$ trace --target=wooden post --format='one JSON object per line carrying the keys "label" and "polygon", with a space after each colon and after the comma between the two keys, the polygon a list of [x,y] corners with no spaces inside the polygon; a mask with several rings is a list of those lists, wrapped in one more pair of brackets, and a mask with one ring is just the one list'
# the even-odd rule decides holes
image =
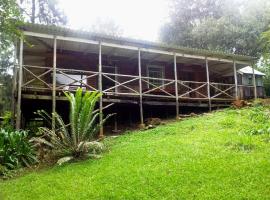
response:
{"label": "wooden post", "polygon": [[[99,138],[103,138],[104,137],[103,122],[102,124],[103,120],[103,101],[102,94],[99,100],[99,113],[100,111],[99,119],[100,129],[99,134]],[[102,46],[100,41],[99,43],[99,72],[98,86],[99,92],[103,93],[102,92]]]}
{"label": "wooden post", "polygon": [[[57,39],[55,35],[53,45],[53,80],[52,97],[52,113],[55,113],[56,111],[56,69],[57,53]],[[54,132],[55,128],[55,117],[56,116],[52,115],[52,129]]]}
{"label": "wooden post", "polygon": [[178,88],[178,84],[177,69],[177,57],[175,53],[174,55],[174,68],[175,84],[175,88],[176,104],[176,119],[180,118],[179,117],[179,103]]}
{"label": "wooden post", "polygon": [[254,95],[254,99],[257,99],[257,92],[256,79],[254,70],[254,66],[252,65],[253,79]]}
{"label": "wooden post", "polygon": [[209,72],[208,60],[206,56],[205,60],[206,62],[206,71],[207,85],[207,92],[209,107],[209,111],[211,111],[211,100],[210,87]]}
{"label": "wooden post", "polygon": [[234,74],[235,88],[235,99],[238,100],[239,99],[238,88],[237,72],[236,65],[235,61],[234,60],[233,62]]}
{"label": "wooden post", "polygon": [[141,52],[139,48],[138,51],[138,65],[139,81],[139,95],[140,101],[139,99],[140,111],[140,126],[143,127],[144,127],[144,121],[143,112],[142,97],[142,85],[141,70]]}
{"label": "wooden post", "polygon": [[19,69],[18,90],[17,103],[17,107],[16,124],[16,128],[18,131],[21,127],[21,89],[23,77],[22,78],[23,74],[23,38],[20,38],[20,43],[19,60]]}
{"label": "wooden post", "polygon": [[12,109],[11,107],[12,113],[12,125],[15,129],[15,124],[16,108],[16,97],[17,81],[17,69],[18,65],[17,60],[18,41],[19,40],[15,40],[14,45],[14,62],[13,75],[12,92]]}

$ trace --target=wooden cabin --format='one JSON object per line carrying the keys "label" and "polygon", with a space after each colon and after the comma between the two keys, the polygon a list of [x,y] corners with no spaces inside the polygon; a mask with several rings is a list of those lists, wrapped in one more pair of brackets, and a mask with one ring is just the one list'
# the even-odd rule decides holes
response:
{"label": "wooden cabin", "polygon": [[[239,94],[240,98],[245,99],[250,99],[254,98],[253,85],[254,85],[253,81],[253,68],[249,66],[247,66],[238,70],[238,83],[239,85],[243,85],[246,87],[242,87],[239,91]],[[263,79],[265,75],[265,74],[255,69],[254,70],[257,92],[257,97],[260,98],[264,98],[265,96],[265,92],[263,83]]]}
{"label": "wooden cabin", "polygon": [[[26,39],[17,42],[17,63],[15,80],[16,84],[15,95],[17,111],[17,128],[21,127],[22,116],[24,121],[38,108],[46,108],[50,111],[64,112],[66,108],[61,105],[65,98],[62,91],[75,91],[77,87],[81,87],[85,90],[96,91],[102,91],[103,96],[100,100],[99,108],[109,107],[113,103],[117,105],[125,105],[125,110],[139,116],[139,121],[142,125],[149,110],[145,112],[146,105],[161,106],[165,110],[173,107],[176,118],[183,108],[191,106],[197,108],[212,108],[230,105],[232,101],[241,97],[240,88],[251,87],[255,98],[257,86],[245,85],[238,81],[238,70],[248,65],[252,66],[255,58],[247,56],[169,45],[118,37],[96,34],[61,27],[29,24],[22,27]],[[254,72],[251,78],[256,79]],[[227,76],[230,72],[234,76]]]}

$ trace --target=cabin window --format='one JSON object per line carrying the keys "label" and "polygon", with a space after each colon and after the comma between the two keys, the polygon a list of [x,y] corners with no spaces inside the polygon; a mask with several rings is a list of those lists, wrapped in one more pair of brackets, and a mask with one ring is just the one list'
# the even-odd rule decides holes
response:
{"label": "cabin window", "polygon": [[[147,76],[150,77],[148,80],[148,81],[150,84],[148,84],[148,88],[153,88],[154,86],[153,85],[157,86],[160,86],[164,84],[164,80],[160,80],[160,79],[164,79],[164,67],[162,66],[158,66],[151,65],[147,66]],[[156,78],[154,79],[150,79],[152,78]],[[151,84],[152,84],[153,84],[152,86]]]}
{"label": "cabin window", "polygon": [[259,86],[263,86],[263,84],[262,77],[256,77],[256,82],[257,84],[255,85]]}
{"label": "cabin window", "polygon": [[253,85],[253,79],[252,75],[248,75],[248,80],[247,78],[248,85]]}

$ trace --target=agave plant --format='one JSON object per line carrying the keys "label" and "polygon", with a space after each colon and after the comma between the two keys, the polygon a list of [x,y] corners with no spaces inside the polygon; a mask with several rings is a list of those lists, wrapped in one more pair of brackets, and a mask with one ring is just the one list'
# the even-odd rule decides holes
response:
{"label": "agave plant", "polygon": [[[95,109],[98,100],[102,94],[99,92],[90,92],[88,91],[83,94],[83,90],[81,88],[77,88],[75,95],[69,92],[65,93],[69,101],[70,105],[70,112],[69,119],[70,123],[66,125],[63,120],[61,116],[57,113],[52,113],[52,117],[54,117],[56,122],[56,129],[54,130],[44,127],[39,128],[39,132],[41,133],[41,136],[37,138],[33,138],[32,141],[40,143],[48,147],[53,151],[59,156],[66,156],[81,157],[86,155],[87,151],[87,146],[88,142],[92,141],[95,135],[99,130],[100,124],[97,120],[101,114],[98,109]],[[41,110],[36,113],[38,114],[48,121],[51,121],[51,116],[43,110]],[[112,115],[107,115],[104,119],[101,124],[105,123],[105,121]]]}

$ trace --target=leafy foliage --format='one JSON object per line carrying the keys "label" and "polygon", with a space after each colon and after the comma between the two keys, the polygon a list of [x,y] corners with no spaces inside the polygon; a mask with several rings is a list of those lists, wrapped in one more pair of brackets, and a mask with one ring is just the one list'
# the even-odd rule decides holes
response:
{"label": "leafy foliage", "polygon": [[9,132],[3,129],[0,129],[0,165],[2,165],[1,169],[11,169],[9,170],[16,169],[22,167],[28,167],[33,164],[37,162],[35,155],[35,153],[32,147],[32,146],[28,140],[28,133],[25,131],[19,131]]}
{"label": "leafy foliage", "polygon": [[20,0],[20,9],[25,18],[26,22],[45,24],[65,25],[67,22],[67,18],[62,10],[59,8],[57,0],[30,0],[32,1],[26,0]]}
{"label": "leafy foliage", "polygon": [[[0,182],[1,191],[10,199],[48,199],[52,198],[61,200],[70,199],[160,199],[198,199],[202,200],[217,199],[221,200],[234,199],[270,199],[269,186],[270,163],[269,144],[264,141],[265,135],[254,135],[240,134],[262,123],[256,123],[250,120],[249,114],[253,108],[249,107],[241,109],[226,109],[209,114],[169,123],[163,126],[143,131],[139,130],[131,131],[114,139],[109,153],[105,154],[101,160],[95,161],[91,160],[66,166],[62,168],[54,167],[45,171],[30,173],[16,180]],[[229,116],[235,121],[234,127],[225,128],[220,122]],[[49,183],[54,182],[53,188]],[[268,112],[267,108],[263,111]]]}
{"label": "leafy foliage", "polygon": [[3,120],[0,125],[1,128],[6,130],[7,131],[13,131],[13,128],[11,120],[12,118],[12,113],[8,111],[7,111],[4,113]]}
{"label": "leafy foliage", "polygon": [[201,48],[213,50],[224,51],[230,53],[234,53],[257,56],[262,52],[258,40],[262,32],[265,31],[270,23],[270,2],[266,0],[251,1],[243,0],[238,1],[234,0],[171,0],[171,6],[170,21],[164,25],[161,31],[161,39],[165,42],[196,48]]}
{"label": "leafy foliage", "polygon": [[21,23],[21,19],[22,17],[18,6],[16,2],[16,0],[1,0],[0,5],[0,39],[1,51],[10,47],[10,41],[15,40],[13,39],[21,35],[21,33],[17,28]]}
{"label": "leafy foliage", "polygon": [[[75,95],[71,93],[65,93],[70,103],[70,117],[69,115],[70,124],[66,125],[60,115],[56,113],[53,113],[53,117],[55,117],[57,127],[55,131],[45,127],[38,128],[42,137],[32,139],[37,143],[40,143],[48,147],[58,156],[64,156],[71,155],[77,158],[85,156],[88,152],[87,143],[93,140],[95,134],[98,132],[100,125],[97,121],[97,118],[103,113],[99,113],[99,110],[95,110],[96,104],[102,93],[96,92],[91,92],[87,91],[84,95],[82,88],[78,88]],[[43,110],[36,112],[41,116],[49,122],[52,118]],[[112,115],[108,115],[103,121],[103,123]]]}

